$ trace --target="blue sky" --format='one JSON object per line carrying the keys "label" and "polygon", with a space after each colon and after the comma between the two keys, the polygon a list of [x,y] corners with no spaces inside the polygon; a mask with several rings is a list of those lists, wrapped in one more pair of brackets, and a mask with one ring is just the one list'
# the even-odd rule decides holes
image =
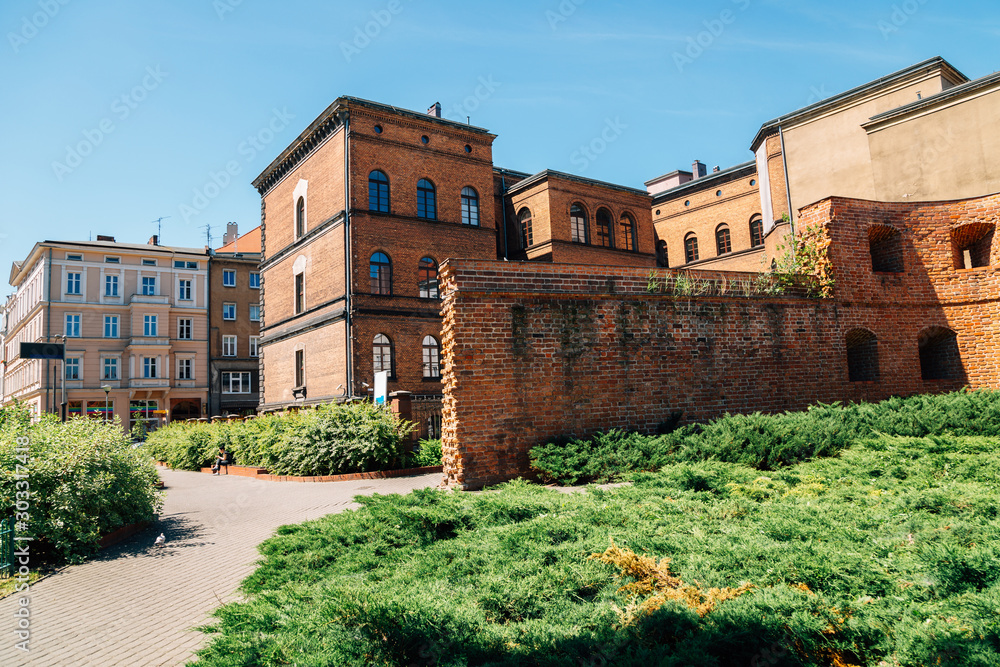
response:
{"label": "blue sky", "polygon": [[[439,100],[447,114],[498,133],[494,146],[495,165],[531,172],[551,168],[641,188],[643,181],[698,160],[724,168],[750,159],[749,142],[764,121],[938,54],[975,79],[1000,67],[1000,15],[994,2],[937,0],[808,2],[797,0],[718,0],[698,2],[604,2],[597,0],[480,3],[418,0],[288,1],[238,0],[102,0],[5,0],[0,6],[0,73],[4,86],[0,173],[6,201],[0,216],[0,265],[4,273],[40,239],[85,240],[92,234],[112,234],[120,241],[144,242],[157,228],[150,222],[164,215],[162,238],[166,245],[203,246],[207,224],[218,246],[226,221],[238,221],[243,232],[259,224],[259,197],[249,182],[338,95],[353,95],[420,111]],[[598,155],[580,150],[602,135],[613,138]],[[236,176],[221,174],[235,163]]]}

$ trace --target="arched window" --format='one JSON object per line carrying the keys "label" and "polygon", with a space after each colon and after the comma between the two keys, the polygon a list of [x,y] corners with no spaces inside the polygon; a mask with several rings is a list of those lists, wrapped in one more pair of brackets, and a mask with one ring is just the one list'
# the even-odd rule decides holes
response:
{"label": "arched window", "polygon": [[377,212],[386,213],[390,213],[390,191],[388,178],[381,170],[373,170],[369,176],[369,210]]}
{"label": "arched window", "polygon": [[751,247],[754,248],[764,245],[763,221],[760,215],[754,215],[750,222],[750,231]]}
{"label": "arched window", "polygon": [[420,262],[418,272],[419,297],[424,298],[430,298],[435,299],[439,298],[438,277],[438,266],[434,259],[427,257],[423,257]]}
{"label": "arched window", "polygon": [[846,345],[848,366],[849,382],[855,382],[870,381],[875,382],[879,381],[879,363],[877,338],[874,333],[866,329],[858,328],[848,332],[846,336]]}
{"label": "arched window", "polygon": [[723,224],[716,229],[716,235],[717,255],[721,255],[726,254],[732,251],[731,238],[730,230],[727,225]]}
{"label": "arched window", "polygon": [[690,263],[698,260],[699,258],[698,241],[696,236],[693,232],[686,235],[684,240],[685,258],[686,263]]}
{"label": "arched window", "polygon": [[389,376],[393,376],[393,348],[391,340],[383,334],[377,334],[373,340],[373,372],[377,373],[383,371],[388,372]]}
{"label": "arched window", "polygon": [[296,206],[296,237],[299,238],[305,235],[306,229],[306,222],[305,201],[305,197],[299,197]]}
{"label": "arched window", "polygon": [[956,332],[948,328],[937,326],[932,326],[921,331],[918,338],[919,355],[922,380],[964,380],[966,375],[960,354]]}
{"label": "arched window", "polygon": [[669,268],[667,244],[665,240],[659,240],[656,245],[657,267],[664,268]]}
{"label": "arched window", "polygon": [[599,208],[596,214],[596,222],[598,238],[597,242],[599,246],[614,248],[614,238],[612,226],[612,217],[610,212],[605,208]]}
{"label": "arched window", "polygon": [[441,375],[440,370],[439,357],[440,347],[438,341],[432,336],[429,335],[424,337],[422,346],[423,354],[423,378],[440,378]]}
{"label": "arched window", "polygon": [[461,192],[462,223],[471,226],[479,226],[480,222],[478,193],[472,187],[464,187]]}
{"label": "arched window", "polygon": [[621,235],[622,239],[622,249],[634,252],[638,250],[636,240],[636,229],[635,222],[629,213],[623,213],[620,219]]}
{"label": "arched window", "polygon": [[436,193],[434,185],[428,179],[419,179],[417,189],[418,217],[435,220],[436,218]]}
{"label": "arched window", "polygon": [[377,295],[391,295],[391,261],[385,253],[377,252],[371,256],[370,267],[371,293]]}
{"label": "arched window", "polygon": [[584,208],[579,203],[574,203],[571,207],[570,211],[571,233],[571,239],[573,242],[585,244],[589,241],[588,237],[587,218]]}
{"label": "arched window", "polygon": [[520,244],[522,249],[527,249],[533,244],[532,225],[532,214],[528,208],[522,208],[518,215],[519,231]]}

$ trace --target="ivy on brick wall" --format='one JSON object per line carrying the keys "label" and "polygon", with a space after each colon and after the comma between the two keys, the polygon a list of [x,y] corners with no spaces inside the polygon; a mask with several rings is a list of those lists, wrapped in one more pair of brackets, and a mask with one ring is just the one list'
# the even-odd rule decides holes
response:
{"label": "ivy on brick wall", "polygon": [[811,297],[829,298],[833,296],[835,281],[834,269],[829,256],[829,248],[831,241],[829,231],[825,225],[811,224],[802,227],[784,243],[778,246],[779,255],[774,271],[778,275],[780,284],[786,287],[797,286],[806,288]]}

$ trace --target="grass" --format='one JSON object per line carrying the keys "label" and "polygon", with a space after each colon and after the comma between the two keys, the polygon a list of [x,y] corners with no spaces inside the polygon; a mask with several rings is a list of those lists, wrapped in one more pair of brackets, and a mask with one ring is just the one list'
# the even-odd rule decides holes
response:
{"label": "grass", "polygon": [[261,547],[262,559],[256,572],[242,583],[247,600],[222,607],[197,665],[702,665],[716,667],[727,665],[1000,665],[1000,446],[996,437],[875,435],[857,441],[836,455],[766,472],[738,463],[703,461],[674,463],[657,472],[633,473],[630,486],[568,495],[518,481],[481,494],[424,490],[407,495],[359,498],[360,509],[281,529]]}

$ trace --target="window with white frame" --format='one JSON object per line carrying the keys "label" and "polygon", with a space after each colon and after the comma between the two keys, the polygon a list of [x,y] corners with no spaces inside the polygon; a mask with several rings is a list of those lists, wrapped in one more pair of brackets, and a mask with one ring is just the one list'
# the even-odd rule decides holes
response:
{"label": "window with white frame", "polygon": [[251,392],[251,372],[221,372],[222,386],[222,394],[243,394]]}
{"label": "window with white frame", "polygon": [[80,358],[76,357],[65,357],[65,380],[81,380],[81,367]]}
{"label": "window with white frame", "polygon": [[260,276],[259,272],[251,272],[249,275],[249,287],[253,289],[260,289]]}
{"label": "window with white frame", "polygon": [[178,321],[178,333],[177,338],[183,340],[189,340],[193,338],[193,320],[190,318],[180,318]]}
{"label": "window with white frame", "polygon": [[177,369],[177,380],[193,380],[193,359],[179,359]]}
{"label": "window with white frame", "polygon": [[423,378],[432,379],[440,378],[441,374],[440,372],[439,355],[440,349],[438,341],[432,336],[429,335],[424,337],[422,344],[423,352]]}
{"label": "window with white frame", "polygon": [[158,378],[158,359],[155,357],[143,357],[143,378],[148,379],[154,379]]}
{"label": "window with white frame", "polygon": [[119,264],[122,262],[121,261],[120,257],[110,256],[106,256],[104,262],[110,264]]}
{"label": "window with white frame", "polygon": [[178,300],[192,300],[192,280],[178,280]]}
{"label": "window with white frame", "polygon": [[174,268],[185,269],[192,269],[197,270],[198,266],[197,262],[186,261],[182,260],[174,260]]}
{"label": "window with white frame", "polygon": [[119,316],[115,315],[104,315],[104,338],[119,338]]}
{"label": "window with white frame", "polygon": [[236,287],[236,270],[223,270],[223,287]]}
{"label": "window with white frame", "polygon": [[236,303],[223,303],[223,320],[236,320]]}
{"label": "window with white frame", "polygon": [[143,326],[143,335],[146,337],[154,337],[158,336],[158,315],[144,315]]}
{"label": "window with white frame", "polygon": [[82,273],[78,272],[67,272],[67,278],[66,293],[70,295],[80,295],[81,291]]}
{"label": "window with white frame", "polygon": [[149,259],[143,258],[141,261],[141,265],[144,266],[157,266],[157,261],[154,259]]}
{"label": "window with white frame", "polygon": [[118,367],[119,360],[116,358],[109,358],[107,357],[103,359],[103,367],[102,380],[119,380]]}
{"label": "window with white frame", "polygon": [[251,357],[259,357],[259,344],[260,336],[251,336],[249,339],[249,351]]}
{"label": "window with white frame", "polygon": [[114,297],[119,296],[119,276],[115,275],[105,275],[105,296]]}
{"label": "window with white frame", "polygon": [[142,296],[156,296],[156,278],[147,276],[142,278]]}
{"label": "window with white frame", "polygon": [[83,261],[83,255],[81,254],[67,254],[66,259],[70,261]]}
{"label": "window with white frame", "polygon": [[227,335],[223,337],[223,356],[235,357],[237,353],[237,336]]}
{"label": "window with white frame", "polygon": [[65,328],[64,333],[66,337],[81,337],[81,314],[65,314]]}
{"label": "window with white frame", "polygon": [[259,304],[249,304],[249,319],[256,322],[260,321],[260,308]]}

